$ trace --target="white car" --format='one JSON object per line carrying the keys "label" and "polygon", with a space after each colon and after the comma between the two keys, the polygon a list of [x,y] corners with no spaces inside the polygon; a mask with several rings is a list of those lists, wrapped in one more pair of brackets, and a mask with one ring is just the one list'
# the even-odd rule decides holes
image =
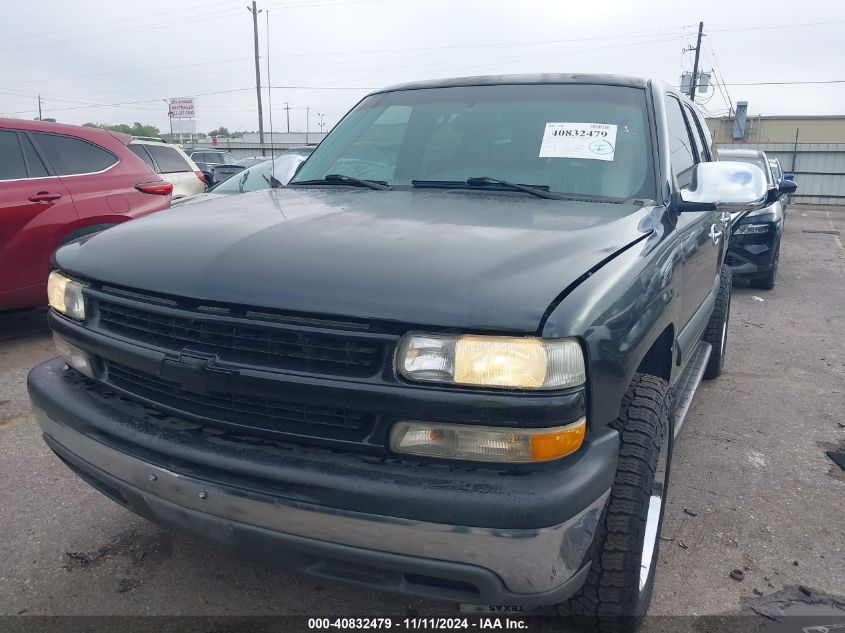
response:
{"label": "white car", "polygon": [[173,185],[173,200],[203,193],[206,189],[205,177],[194,162],[182,149],[175,145],[151,139],[134,138],[129,145],[129,149],[142,159],[148,166],[165,180]]}

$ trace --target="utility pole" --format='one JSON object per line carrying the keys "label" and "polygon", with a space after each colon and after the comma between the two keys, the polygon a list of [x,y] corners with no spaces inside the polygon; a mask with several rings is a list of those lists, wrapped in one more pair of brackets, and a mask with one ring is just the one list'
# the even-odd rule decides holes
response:
{"label": "utility pole", "polygon": [[43,120],[42,113],[42,99],[40,93],[38,96],[38,103],[39,121]]}
{"label": "utility pole", "polygon": [[698,73],[700,52],[701,48],[701,42],[703,34],[703,20],[699,24],[697,39],[697,43],[695,49],[695,56],[690,88],[690,98],[694,103],[697,86]]}
{"label": "utility pole", "polygon": [[289,102],[285,102],[285,106],[284,109],[286,112],[286,130],[289,134],[290,130],[290,122],[289,115],[290,107],[288,103]]}
{"label": "utility pole", "polygon": [[254,32],[254,51],[257,97],[258,113],[259,135],[259,140],[262,147],[262,156],[264,151],[263,115],[262,110],[262,102],[260,78],[259,53],[258,28],[258,24],[257,17],[261,10],[257,9],[256,2],[257,1],[253,0],[251,8],[247,6],[248,11],[252,12]]}
{"label": "utility pole", "polygon": [[[270,139],[271,159],[275,159],[274,145],[274,139],[272,99],[272,87],[270,71],[270,41],[269,18],[269,9],[265,11],[266,25],[267,55],[267,75],[268,97],[268,109],[270,129]],[[264,155],[264,149],[262,146],[262,155]]]}

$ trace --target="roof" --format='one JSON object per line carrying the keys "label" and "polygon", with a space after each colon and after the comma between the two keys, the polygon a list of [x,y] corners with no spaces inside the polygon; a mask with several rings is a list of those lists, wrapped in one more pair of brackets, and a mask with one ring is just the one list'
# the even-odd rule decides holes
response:
{"label": "roof", "polygon": [[720,159],[725,157],[744,158],[767,158],[764,152],[759,150],[739,148],[741,149],[719,149],[718,152]]}
{"label": "roof", "polygon": [[607,74],[594,74],[569,73],[565,74],[522,74],[475,76],[430,80],[399,84],[375,91],[377,93],[404,90],[470,86],[503,85],[556,84],[585,84],[614,85],[645,88],[651,80],[646,78]]}
{"label": "roof", "polygon": [[51,132],[57,134],[62,134],[95,140],[103,135],[107,135],[128,145],[132,137],[121,132],[114,132],[97,127],[83,126],[36,120],[0,118],[0,128],[10,128],[30,131]]}

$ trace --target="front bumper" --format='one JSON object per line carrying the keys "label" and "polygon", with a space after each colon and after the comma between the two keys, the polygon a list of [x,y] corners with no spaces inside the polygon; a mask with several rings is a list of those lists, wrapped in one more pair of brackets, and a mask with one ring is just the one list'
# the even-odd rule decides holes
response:
{"label": "front bumper", "polygon": [[[562,602],[582,585],[588,570],[588,551],[614,475],[618,436],[612,430],[590,439],[578,453],[562,461],[559,468],[512,476],[480,469],[426,465],[395,460],[374,460],[334,452],[228,438],[110,393],[65,367],[62,361],[54,360],[34,368],[27,382],[37,418],[50,448],[89,484],[140,515],[174,529],[198,535],[251,556],[280,563],[320,576],[379,589],[463,602],[535,605]],[[495,514],[471,511],[481,506],[501,509],[501,524],[496,523]],[[324,503],[339,493],[346,502]],[[515,511],[524,521],[537,527],[514,523]],[[549,506],[555,508],[557,521],[550,524]],[[406,498],[406,503],[390,503],[396,494]],[[383,499],[378,512],[370,496]]]}
{"label": "front bumper", "polygon": [[[757,218],[752,216],[734,227],[729,243],[726,261],[731,268],[734,275],[747,276],[752,278],[767,276],[773,264],[781,231],[781,220],[761,221]],[[743,234],[737,232],[741,227],[748,226],[766,227],[766,232]]]}

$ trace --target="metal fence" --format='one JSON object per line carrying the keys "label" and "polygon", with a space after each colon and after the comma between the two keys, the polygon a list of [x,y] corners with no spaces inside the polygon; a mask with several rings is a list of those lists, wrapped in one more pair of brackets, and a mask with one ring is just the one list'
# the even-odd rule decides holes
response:
{"label": "metal fence", "polygon": [[795,203],[804,204],[835,205],[845,204],[845,144],[799,143],[732,143],[716,145],[718,148],[729,149],[747,148],[765,151],[769,158],[778,158],[784,171],[792,171],[799,186],[797,193],[791,196]]}
{"label": "metal fence", "polygon": [[[287,149],[306,146],[304,143],[264,143],[263,145],[257,142],[247,142],[227,143],[221,139],[215,144],[209,141],[196,142],[189,144],[193,147],[200,147],[204,148],[224,150],[229,152],[239,159],[256,156],[276,156],[284,150]],[[313,143],[308,144],[313,145],[317,143],[316,138]]]}

